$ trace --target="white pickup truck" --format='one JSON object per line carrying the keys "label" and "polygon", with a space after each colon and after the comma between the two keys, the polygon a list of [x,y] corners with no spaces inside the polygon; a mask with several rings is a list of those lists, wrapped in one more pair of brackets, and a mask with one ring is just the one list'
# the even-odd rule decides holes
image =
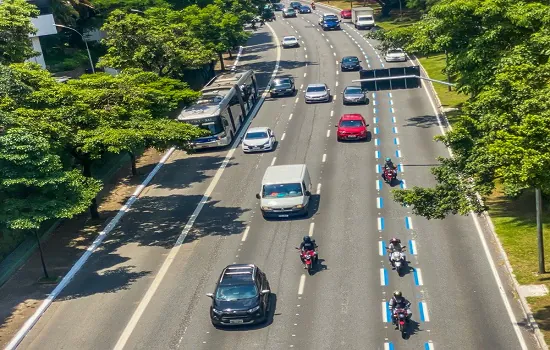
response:
{"label": "white pickup truck", "polygon": [[357,7],[352,9],[352,22],[357,29],[370,29],[375,26],[374,13],[374,9],[367,7]]}

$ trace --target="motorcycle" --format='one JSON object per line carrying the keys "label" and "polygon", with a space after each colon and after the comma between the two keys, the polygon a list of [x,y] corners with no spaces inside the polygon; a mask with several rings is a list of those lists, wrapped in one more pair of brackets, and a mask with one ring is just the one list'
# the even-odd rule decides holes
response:
{"label": "motorcycle", "polygon": [[307,270],[310,276],[313,272],[314,265],[318,260],[318,256],[316,251],[314,250],[306,250],[302,251],[300,248],[296,247],[296,249],[300,250],[300,258],[302,262]]}
{"label": "motorcycle", "polygon": [[397,250],[391,251],[388,249],[389,254],[390,252],[390,258],[393,263],[392,265],[396,268],[395,269],[399,276],[401,276],[403,270],[406,266],[407,261],[406,258],[405,254],[403,253],[406,248],[407,247],[402,247],[401,250]]}
{"label": "motorcycle", "polygon": [[316,8],[315,4],[311,4],[312,11],[313,10],[317,9]]}
{"label": "motorcycle", "polygon": [[382,176],[386,183],[387,183],[391,185],[396,177],[397,173],[397,172],[395,169],[391,170],[393,169],[384,168]]}
{"label": "motorcycle", "polygon": [[393,315],[394,319],[399,330],[402,333],[403,337],[406,333],[406,325],[409,321],[408,316],[407,318],[407,313],[406,309],[402,308],[398,308],[394,310]]}

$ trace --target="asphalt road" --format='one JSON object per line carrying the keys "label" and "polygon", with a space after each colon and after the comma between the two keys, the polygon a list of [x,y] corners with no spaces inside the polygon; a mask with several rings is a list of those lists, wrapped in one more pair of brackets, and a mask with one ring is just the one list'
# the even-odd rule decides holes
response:
{"label": "asphalt road", "polygon": [[[201,152],[192,156],[176,153],[106,241],[22,342],[21,349],[113,349],[122,335],[128,335],[125,349],[378,349],[521,349],[485,254],[472,218],[452,217],[442,221],[429,221],[411,215],[409,209],[392,202],[389,185],[382,183],[377,167],[388,155],[401,165],[399,177],[403,187],[434,184],[430,171],[438,156],[448,156],[446,149],[432,140],[440,131],[425,89],[370,92],[368,106],[342,106],[340,92],[359,75],[355,72],[339,72],[339,60],[346,55],[356,55],[373,68],[403,65],[382,63],[373,47],[356,31],[344,24],[341,32],[319,32],[315,13],[270,23],[280,41],[284,35],[300,35],[301,47],[280,50],[280,73],[295,76],[297,88],[322,81],[328,84],[334,97],[331,103],[305,105],[301,91],[296,97],[267,98],[251,126],[272,126],[280,143],[275,151],[263,154],[244,155],[239,147],[220,178],[214,177],[228,150]],[[232,263],[255,263],[268,275],[276,307],[269,323],[258,327],[218,330],[211,326],[208,313],[210,300],[204,294],[212,291],[222,267]],[[283,221],[262,219],[256,197],[264,171],[271,164],[307,163],[311,175],[315,204],[308,218]],[[261,86],[265,86],[277,62],[277,38],[265,27],[258,30],[245,49],[239,66],[256,70]],[[397,288],[412,302],[413,324],[411,336],[405,339],[385,321],[384,303]],[[334,125],[342,113],[362,113],[370,124],[370,142],[336,143]],[[401,278],[390,269],[386,256],[380,254],[380,242],[397,235],[414,252],[408,254],[413,271]],[[213,180],[217,184],[159,285],[154,282],[175,241]],[[310,231],[319,244],[322,268],[312,276],[305,276],[295,248]],[[133,328],[127,327],[140,302],[153,284],[157,288]],[[519,322],[523,319],[503,273],[504,289]],[[528,348],[535,349],[531,335],[522,330]]]}

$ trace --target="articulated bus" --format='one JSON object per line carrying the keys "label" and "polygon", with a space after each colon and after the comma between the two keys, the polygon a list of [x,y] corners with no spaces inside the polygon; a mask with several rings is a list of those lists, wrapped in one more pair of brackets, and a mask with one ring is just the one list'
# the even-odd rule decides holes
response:
{"label": "articulated bus", "polygon": [[178,117],[179,121],[195,125],[203,129],[210,131],[211,135],[193,140],[193,148],[198,149],[218,147],[230,145],[247,118],[259,98],[258,85],[253,70],[248,71],[223,73],[211,79],[201,91],[202,95],[195,104],[183,110]]}

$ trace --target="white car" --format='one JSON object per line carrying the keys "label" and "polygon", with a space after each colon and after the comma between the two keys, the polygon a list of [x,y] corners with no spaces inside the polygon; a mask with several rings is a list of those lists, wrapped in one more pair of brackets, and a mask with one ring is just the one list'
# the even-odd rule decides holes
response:
{"label": "white car", "polygon": [[256,152],[269,151],[273,151],[276,141],[275,135],[271,129],[267,127],[255,127],[247,130],[247,131],[242,141],[242,149],[244,153]]}
{"label": "white car", "polygon": [[298,39],[294,36],[287,36],[283,38],[282,43],[283,48],[294,47],[298,47],[299,45],[299,43]]}
{"label": "white car", "polygon": [[393,48],[395,49],[390,49],[386,52],[385,57],[385,61],[388,62],[403,62],[407,61],[407,57],[405,52],[400,48]]}

